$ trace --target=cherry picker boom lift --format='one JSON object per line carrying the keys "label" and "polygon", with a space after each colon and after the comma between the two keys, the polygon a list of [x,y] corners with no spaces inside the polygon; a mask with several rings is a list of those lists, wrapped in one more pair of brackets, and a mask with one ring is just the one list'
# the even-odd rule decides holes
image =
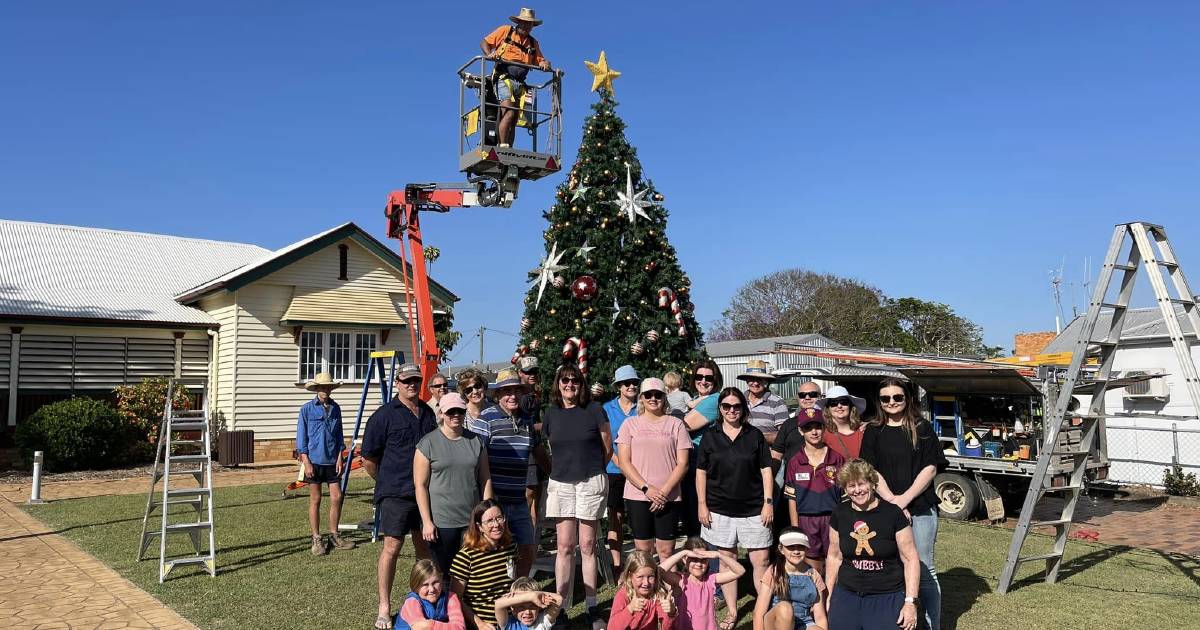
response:
{"label": "cherry picker boom lift", "polygon": [[517,196],[520,181],[536,180],[559,171],[561,162],[561,81],[563,73],[559,68],[544,72],[535,66],[527,66],[531,76],[548,76],[542,83],[528,82],[516,107],[519,118],[517,126],[527,131],[517,138],[528,139],[528,147],[501,147],[497,141],[497,126],[502,108],[495,96],[494,61],[479,54],[459,68],[459,167],[467,177],[466,183],[441,184],[437,183],[409,184],[403,190],[390,192],[385,209],[388,236],[400,240],[400,253],[405,262],[411,256],[411,286],[406,282],[406,305],[413,350],[423,375],[421,398],[428,399],[429,394],[425,385],[437,370],[440,362],[419,216],[421,212],[448,212],[451,208],[476,206],[509,208]]}

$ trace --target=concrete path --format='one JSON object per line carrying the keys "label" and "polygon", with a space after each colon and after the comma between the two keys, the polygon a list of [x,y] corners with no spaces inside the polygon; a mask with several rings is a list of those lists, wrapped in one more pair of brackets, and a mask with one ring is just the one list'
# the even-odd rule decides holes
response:
{"label": "concrete path", "polygon": [[0,498],[0,628],[13,630],[154,628],[176,630],[196,630],[194,625],[63,537],[57,535],[5,498]]}

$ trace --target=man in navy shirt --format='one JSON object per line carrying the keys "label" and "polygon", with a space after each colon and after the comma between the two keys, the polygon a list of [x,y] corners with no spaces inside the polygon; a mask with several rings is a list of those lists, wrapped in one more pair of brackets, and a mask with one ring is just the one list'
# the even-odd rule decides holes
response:
{"label": "man in navy shirt", "polygon": [[[379,603],[375,627],[391,627],[390,598],[394,577],[397,556],[409,531],[420,531],[421,523],[415,496],[413,465],[416,446],[420,439],[437,426],[433,409],[419,399],[422,376],[419,368],[411,363],[398,367],[393,386],[395,397],[375,411],[368,421],[362,445],[364,465],[368,473],[376,482],[374,497],[380,533],[384,536],[377,567]],[[429,558],[429,550],[419,535],[412,538],[418,558]]]}
{"label": "man in navy shirt", "polygon": [[[296,437],[296,449],[304,470],[303,480],[309,485],[310,493],[309,517],[312,539],[311,551],[313,555],[325,555],[331,547],[339,549],[354,549],[355,543],[341,539],[338,532],[342,502],[340,479],[343,463],[342,453],[345,449],[340,406],[331,397],[331,392],[342,384],[323,371],[304,384],[306,390],[316,392],[314,399],[303,405],[299,411]],[[331,531],[328,544],[320,533],[320,506],[322,493],[321,484],[328,484],[331,503],[329,514],[329,526]]]}

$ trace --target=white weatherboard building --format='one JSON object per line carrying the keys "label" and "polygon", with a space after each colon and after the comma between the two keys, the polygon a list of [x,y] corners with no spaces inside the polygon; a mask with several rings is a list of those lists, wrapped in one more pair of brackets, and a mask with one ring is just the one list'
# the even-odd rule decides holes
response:
{"label": "white weatherboard building", "polygon": [[[398,350],[412,357],[405,303],[407,272],[399,256],[353,223],[346,223],[273,252],[253,245],[101,229],[0,220],[0,414],[9,430],[43,404],[75,395],[109,397],[114,387],[155,376],[208,376],[216,421],[227,430],[254,429],[258,460],[290,457],[298,408],[312,396],[298,385],[322,370],[347,383],[336,396],[349,423],[356,413],[370,350]],[[430,281],[435,311],[448,312],[458,298],[438,283]],[[377,404],[378,393],[368,399],[368,412]]]}
{"label": "white weatherboard building", "polygon": [[[1156,308],[1128,309],[1113,368],[1123,374],[1146,372],[1163,376],[1122,388],[1110,390],[1106,395],[1105,405],[1108,412],[1157,414],[1190,417],[1186,420],[1139,418],[1111,418],[1106,420],[1107,450],[1111,462],[1110,479],[1124,483],[1162,485],[1164,469],[1177,460],[1187,472],[1200,473],[1200,420],[1196,419],[1197,412],[1182,382],[1177,358],[1168,338],[1166,326],[1160,311]],[[1083,317],[1077,317],[1044,349],[1044,353],[1072,352],[1083,323]],[[1111,324],[1111,312],[1101,312],[1096,331],[1105,331]],[[1188,319],[1181,317],[1180,322],[1185,336],[1193,334]],[[1193,345],[1191,349],[1193,361],[1200,365],[1200,347]],[[1084,407],[1090,402],[1089,397],[1081,397]]]}

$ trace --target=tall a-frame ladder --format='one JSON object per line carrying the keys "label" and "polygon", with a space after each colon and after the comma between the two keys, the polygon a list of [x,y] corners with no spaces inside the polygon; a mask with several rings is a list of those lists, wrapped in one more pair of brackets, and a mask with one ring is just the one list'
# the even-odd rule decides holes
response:
{"label": "tall a-frame ladder", "polygon": [[[1095,290],[1073,349],[1073,356],[1051,414],[1046,415],[1044,425],[1045,437],[997,588],[998,594],[1010,590],[1018,566],[1024,562],[1046,561],[1045,582],[1057,582],[1077,502],[1084,487],[1087,462],[1096,445],[1099,424],[1109,417],[1128,417],[1132,414],[1107,413],[1105,407],[1106,393],[1113,375],[1113,366],[1138,269],[1145,268],[1177,359],[1181,376],[1196,413],[1200,416],[1200,378],[1191,354],[1191,339],[1200,334],[1200,320],[1195,295],[1188,284],[1163,227],[1143,222],[1133,222],[1116,226]],[[1099,365],[1093,381],[1095,389],[1087,414],[1068,413],[1068,406],[1090,350],[1099,350]],[[1031,556],[1020,556],[1031,528],[1052,526],[1057,530],[1052,552]],[[1059,518],[1041,521],[1033,520],[1035,509],[1045,495],[1061,495],[1066,500]],[[1047,470],[1059,458],[1071,461],[1069,480],[1065,485],[1053,486]],[[1058,438],[1066,425],[1081,432],[1079,443],[1064,445]],[[1111,321],[1107,330],[1096,336],[1096,329],[1102,310],[1111,310]],[[1105,302],[1116,271],[1121,272],[1115,302]],[[1131,242],[1125,262],[1118,262],[1127,242]],[[1184,317],[1192,329],[1185,335],[1180,324]],[[1173,297],[1166,282],[1168,277],[1174,289]],[[1152,418],[1157,416],[1138,414],[1137,418]]]}

